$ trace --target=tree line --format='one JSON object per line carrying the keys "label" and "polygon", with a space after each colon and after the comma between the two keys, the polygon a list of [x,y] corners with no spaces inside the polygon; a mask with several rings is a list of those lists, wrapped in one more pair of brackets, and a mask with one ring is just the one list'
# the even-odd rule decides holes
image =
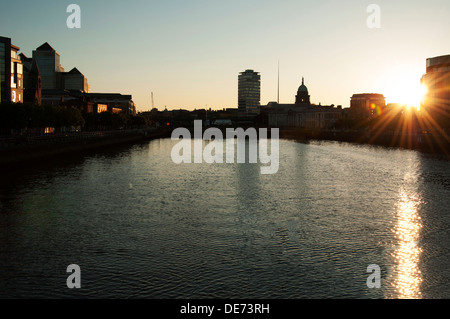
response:
{"label": "tree line", "polygon": [[43,106],[27,103],[0,103],[0,135],[6,135],[23,134],[31,131],[35,132],[43,130],[47,127],[55,128],[55,131],[59,131],[74,127],[86,130],[99,130],[120,129],[148,125],[150,124],[150,119],[140,114],[135,116],[124,114],[114,114],[110,112],[96,113],[88,113],[72,107],[52,106]]}

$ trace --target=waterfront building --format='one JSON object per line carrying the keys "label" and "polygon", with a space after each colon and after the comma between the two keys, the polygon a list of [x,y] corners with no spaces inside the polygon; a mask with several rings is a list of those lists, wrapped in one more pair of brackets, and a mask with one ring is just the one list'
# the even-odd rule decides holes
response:
{"label": "waterfront building", "polygon": [[427,59],[426,62],[426,74],[423,75],[421,81],[427,88],[427,90],[422,107],[425,112],[431,116],[433,125],[439,125],[448,129],[450,128],[450,55],[446,55]]}
{"label": "waterfront building", "polygon": [[42,86],[42,82],[40,72],[36,60],[29,58],[24,54],[22,52],[19,56],[23,64],[23,83],[24,87],[23,89],[24,103],[33,103],[41,106]]}
{"label": "waterfront building", "polygon": [[90,89],[87,78],[76,68],[74,68],[67,73],[60,62],[60,54],[50,45],[46,42],[33,51],[33,56],[32,60],[36,61],[42,77],[42,90],[77,90],[83,92],[89,93]]}
{"label": "waterfront building", "polygon": [[271,102],[265,107],[263,112],[267,114],[269,127],[292,128],[300,128],[325,130],[334,129],[338,120],[342,118],[343,114],[342,106],[334,107],[334,105],[326,106],[312,104],[310,101],[310,96],[307,88],[304,83],[304,79],[302,79],[302,83],[297,92],[295,104],[280,104],[277,102]]}
{"label": "waterfront building", "polygon": [[134,102],[132,99],[132,95],[124,95],[117,93],[82,93],[82,97],[83,96],[90,102],[94,103],[99,110],[98,105],[102,105],[102,110],[104,110],[104,106],[106,105],[108,111],[115,113],[122,113],[132,115],[136,115],[136,107]]}
{"label": "waterfront building", "polygon": [[79,90],[79,91],[88,93],[91,91],[90,90],[87,79],[77,68],[73,68],[71,71],[63,73],[61,81],[62,81],[62,87],[66,90]]}
{"label": "waterfront building", "polygon": [[302,78],[302,84],[297,91],[296,100],[295,104],[298,106],[306,105],[310,105],[310,96],[307,88],[304,83],[304,78]]}
{"label": "waterfront building", "polygon": [[11,38],[4,37],[0,37],[0,92],[1,102],[8,102],[19,103],[23,102],[23,65],[21,60],[19,59],[18,52],[21,49],[11,43]]}
{"label": "waterfront building", "polygon": [[74,107],[79,109],[88,113],[101,113],[107,111],[113,113],[121,113],[125,114],[136,115],[136,108],[131,95],[124,95],[117,93],[89,93],[73,90],[43,90],[42,104],[47,105],[57,106],[61,105],[67,107]]}
{"label": "waterfront building", "polygon": [[363,93],[361,94],[355,94],[351,97],[350,106],[350,116],[354,118],[361,119],[374,117],[382,114],[386,107],[386,100],[384,95],[375,93]]}
{"label": "waterfront building", "polygon": [[239,113],[243,115],[256,115],[260,113],[261,77],[259,73],[252,70],[246,70],[245,72],[241,72],[238,77],[238,105]]}
{"label": "waterfront building", "polygon": [[31,60],[23,56],[24,61],[31,66],[36,62],[36,67],[40,72],[42,87],[42,104],[47,105],[63,105],[67,107],[75,107],[90,113],[98,111],[103,112],[107,109],[107,111],[115,113],[136,114],[136,108],[131,95],[124,95],[117,93],[91,93],[87,78],[75,67],[67,73],[60,62],[60,54],[50,45],[46,42],[33,51],[33,57]]}
{"label": "waterfront building", "polygon": [[46,42],[40,46],[32,52],[32,59],[36,61],[41,75],[42,85],[42,90],[56,90],[61,89],[61,84],[60,86],[62,72],[64,72],[64,68],[60,62],[60,54],[52,47]]}

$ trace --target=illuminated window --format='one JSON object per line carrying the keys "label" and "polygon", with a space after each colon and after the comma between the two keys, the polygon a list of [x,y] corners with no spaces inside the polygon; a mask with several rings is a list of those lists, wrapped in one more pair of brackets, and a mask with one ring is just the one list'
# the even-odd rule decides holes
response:
{"label": "illuminated window", "polygon": [[98,104],[97,112],[99,113],[106,112],[107,112],[107,105],[105,104]]}
{"label": "illuminated window", "polygon": [[16,92],[14,91],[12,91],[12,102],[14,102],[15,104],[16,100]]}

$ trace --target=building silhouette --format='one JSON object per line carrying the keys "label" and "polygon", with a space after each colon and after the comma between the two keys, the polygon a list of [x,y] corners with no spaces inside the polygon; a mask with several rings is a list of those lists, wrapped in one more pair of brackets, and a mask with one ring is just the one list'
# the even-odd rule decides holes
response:
{"label": "building silhouette", "polygon": [[10,38],[4,37],[0,37],[0,90],[1,102],[11,102],[16,103],[23,102],[23,65],[18,55],[20,48],[12,44]]}
{"label": "building silhouette", "polygon": [[308,92],[308,90],[304,83],[304,79],[302,76],[302,83],[297,92],[296,99],[295,105],[300,106],[303,104],[310,104],[310,96]]}
{"label": "building silhouette", "polygon": [[47,41],[32,52],[32,58],[27,57],[24,53],[18,54],[20,48],[11,44],[11,39],[6,37],[0,37],[0,77],[1,81],[0,90],[1,102],[28,102],[40,105],[73,107],[89,113],[97,113],[106,112],[136,115],[136,107],[131,95],[125,95],[118,93],[91,93],[87,79],[75,66],[67,73],[60,62],[60,55]]}
{"label": "building silhouette", "polygon": [[77,68],[73,68],[70,72],[66,72],[60,61],[60,54],[51,46],[46,42],[33,51],[33,56],[32,60],[37,63],[42,79],[42,90],[78,90],[89,94],[90,90],[87,79]]}
{"label": "building silhouette", "polygon": [[40,72],[36,60],[29,58],[22,52],[19,56],[23,64],[23,83],[24,87],[23,89],[24,99],[24,103],[31,103],[41,105],[42,101],[41,99],[42,93],[42,82]]}
{"label": "building silhouette", "polygon": [[90,92],[90,88],[88,84],[87,78],[75,67],[70,71],[62,74],[61,83],[62,88],[66,89],[67,90],[77,90],[85,93],[89,93]]}
{"label": "building silhouette", "polygon": [[240,114],[245,115],[256,115],[260,113],[261,81],[261,77],[259,73],[252,70],[246,70],[245,72],[241,72],[238,77],[238,109]]}
{"label": "building silhouette", "polygon": [[298,88],[295,100],[295,104],[281,104],[277,102],[271,102],[264,108],[263,112],[267,114],[268,125],[271,127],[288,128],[298,128],[324,130],[334,129],[337,123],[343,116],[342,106],[334,107],[334,105],[326,106],[312,104],[310,100],[308,89],[305,85],[304,78],[302,78],[302,85]]}
{"label": "building silhouette", "polygon": [[382,114],[386,107],[386,100],[384,95],[375,93],[364,93],[360,94],[355,94],[351,97],[350,106],[350,116],[354,118],[361,119],[369,118],[377,116]]}
{"label": "building silhouette", "polygon": [[439,125],[443,128],[450,129],[450,55],[442,56],[426,59],[426,74],[423,75],[421,81],[428,89],[422,105],[423,110],[432,118],[431,126]]}
{"label": "building silhouette", "polygon": [[37,64],[40,71],[42,83],[42,90],[53,90],[60,89],[61,75],[64,71],[64,67],[60,64],[60,54],[52,47],[46,42],[40,46],[32,52],[32,58]]}

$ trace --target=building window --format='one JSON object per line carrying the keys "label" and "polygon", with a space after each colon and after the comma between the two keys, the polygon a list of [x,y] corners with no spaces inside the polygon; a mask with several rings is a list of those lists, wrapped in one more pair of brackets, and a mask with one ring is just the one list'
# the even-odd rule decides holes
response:
{"label": "building window", "polygon": [[16,92],[14,91],[12,91],[12,102],[14,102],[15,104],[16,100]]}

